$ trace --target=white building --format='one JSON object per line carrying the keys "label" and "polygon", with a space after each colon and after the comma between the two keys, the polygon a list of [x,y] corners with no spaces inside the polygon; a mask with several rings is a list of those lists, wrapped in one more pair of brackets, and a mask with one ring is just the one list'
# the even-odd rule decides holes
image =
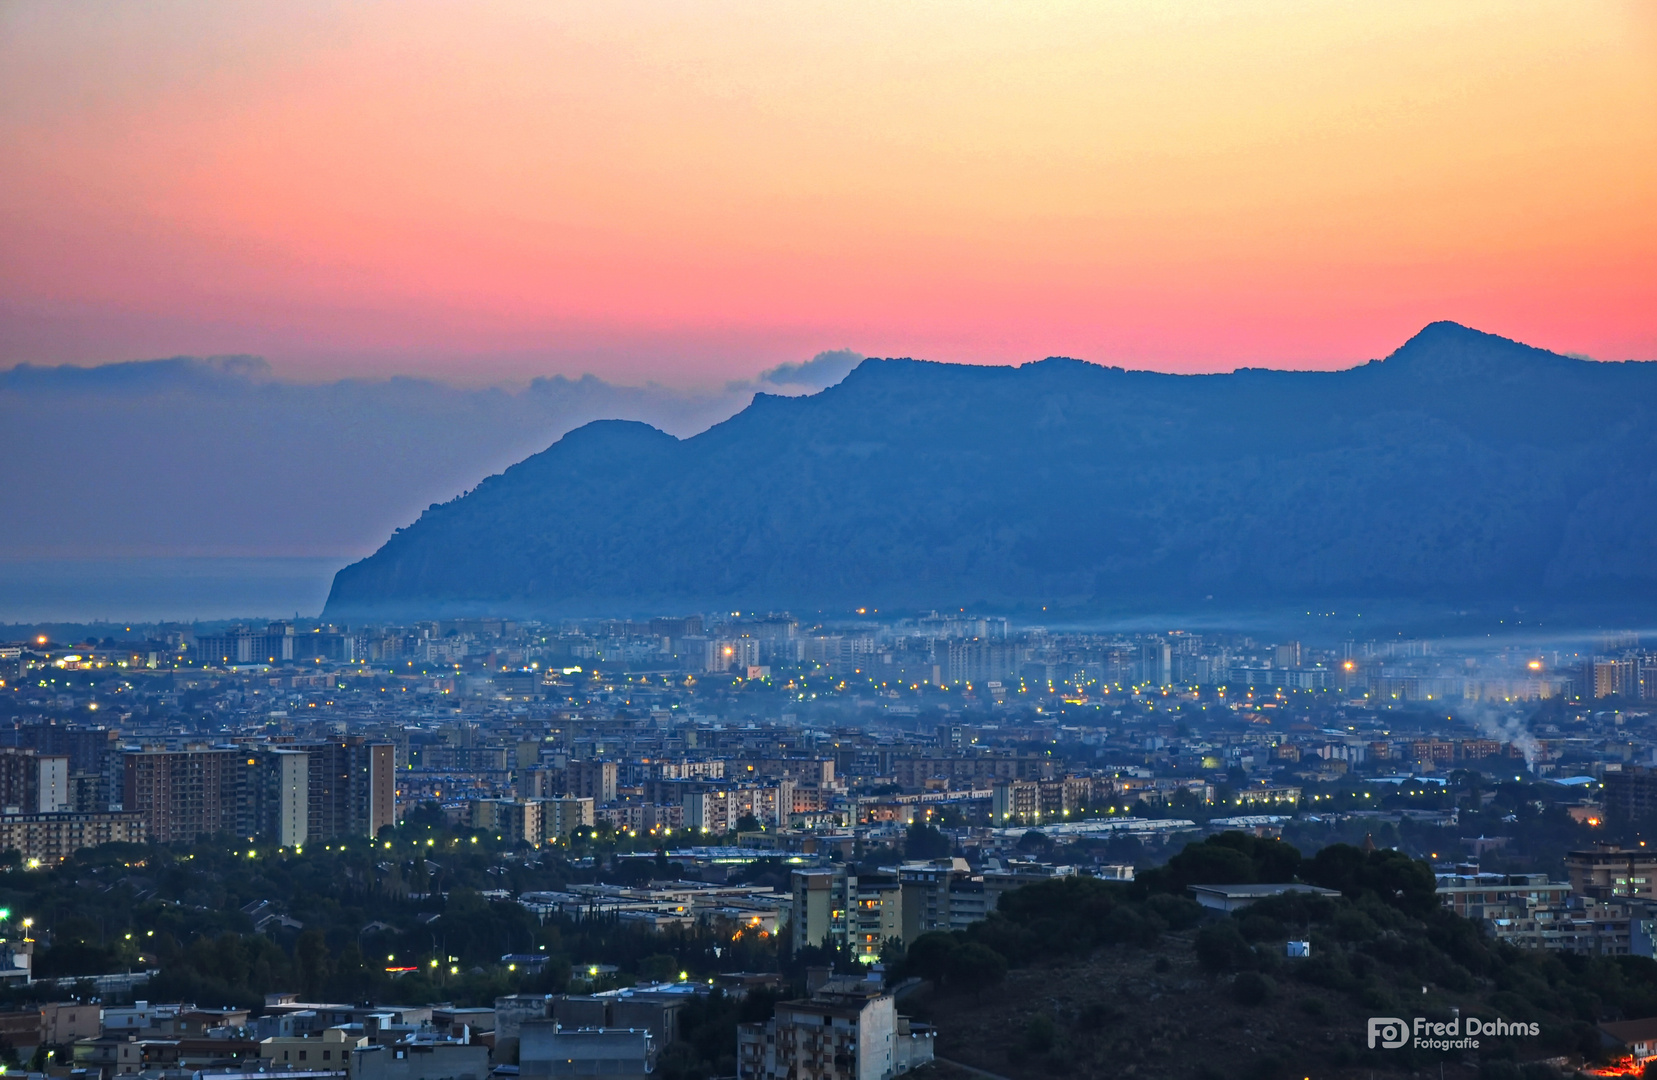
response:
{"label": "white building", "polygon": [[276,786],[276,828],[278,845],[284,848],[299,847],[307,842],[310,799],[309,772],[309,754],[303,751],[277,750],[273,752]]}
{"label": "white building", "polygon": [[777,1004],[772,1020],[738,1026],[738,1080],[887,1080],[933,1060],[933,1029],[896,1015],[892,996],[875,983],[845,978],[828,981],[810,999]]}

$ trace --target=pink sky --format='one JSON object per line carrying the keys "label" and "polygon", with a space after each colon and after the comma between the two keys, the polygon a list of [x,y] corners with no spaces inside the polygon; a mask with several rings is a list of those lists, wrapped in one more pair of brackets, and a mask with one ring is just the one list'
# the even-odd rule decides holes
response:
{"label": "pink sky", "polygon": [[1055,354],[1161,370],[1344,366],[1386,353],[1427,322],[1445,317],[1542,346],[1609,359],[1657,357],[1657,9],[1641,3],[1257,4],[522,3],[99,3],[0,6],[0,363],[93,363],[172,354],[258,353],[292,379],[420,373],[468,383],[559,373],[704,386],[830,348],[976,362],[1018,362]]}

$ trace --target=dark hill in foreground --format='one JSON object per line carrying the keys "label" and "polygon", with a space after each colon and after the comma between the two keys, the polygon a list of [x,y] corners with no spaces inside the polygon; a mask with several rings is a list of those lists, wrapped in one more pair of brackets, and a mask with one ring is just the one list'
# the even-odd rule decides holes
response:
{"label": "dark hill in foreground", "polygon": [[[952,1062],[1013,1080],[1138,1077],[1174,1080],[1286,1080],[1414,1075],[1460,1080],[1542,1080],[1610,1064],[1625,1051],[1602,1044],[1598,1024],[1657,1014],[1657,963],[1643,956],[1581,956],[1496,944],[1477,925],[1441,907],[1430,867],[1398,852],[1331,845],[1308,860],[1283,842],[1228,832],[1188,846],[1169,863],[1127,886],[1084,878],[1054,879],[1007,893],[989,919],[952,934],[925,934],[910,944],[901,972],[926,980],[900,1009],[937,1027],[937,1055]],[[1219,879],[1235,884],[1302,880],[1334,891],[1334,895],[1289,894],[1265,899],[1234,914],[1215,916],[1183,897],[1186,885]],[[1458,1025],[1453,1045],[1369,1046],[1370,1017]],[[1309,957],[1287,957],[1290,940],[1308,943]],[[966,1080],[962,1070],[938,1069],[948,1080]],[[1480,1032],[1469,1036],[1464,1025],[1476,1017]]]}
{"label": "dark hill in foreground", "polygon": [[1657,599],[1657,364],[1579,361],[1448,323],[1435,323],[1384,360],[1339,372],[1241,371],[1222,376],[1171,376],[1054,359],[1012,368],[869,359],[837,386],[805,398],[758,396],[747,410],[685,441],[635,422],[594,422],[397,532],[376,554],[338,573],[325,612],[336,619],[456,613],[611,614],[760,607],[909,609],[977,604],[1011,611],[1052,605],[1073,611],[1358,597],[1409,601],[1614,602],[1633,607]]}

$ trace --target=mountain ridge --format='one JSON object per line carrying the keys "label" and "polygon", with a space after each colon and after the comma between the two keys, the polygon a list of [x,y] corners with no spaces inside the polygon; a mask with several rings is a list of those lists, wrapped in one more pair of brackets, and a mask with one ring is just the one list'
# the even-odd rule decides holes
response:
{"label": "mountain ridge", "polygon": [[1332,373],[1250,369],[1199,377],[1130,370],[1056,357],[1005,368],[866,358],[838,384],[804,397],[759,394],[739,413],[685,440],[632,421],[595,421],[425,514],[372,555],[337,574],[325,614],[353,618],[477,611],[531,615],[615,614],[756,606],[922,608],[974,604],[1010,610],[1057,604],[1075,610],[1198,600],[1372,596],[1415,600],[1584,596],[1649,603],[1657,589],[1657,364],[1582,361],[1442,321],[1429,325],[1386,358]]}

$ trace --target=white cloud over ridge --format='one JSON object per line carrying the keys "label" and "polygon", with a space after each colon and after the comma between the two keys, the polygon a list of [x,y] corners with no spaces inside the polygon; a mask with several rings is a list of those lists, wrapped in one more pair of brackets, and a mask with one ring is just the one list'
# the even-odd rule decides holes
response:
{"label": "white cloud over ridge", "polygon": [[[761,389],[782,388],[797,391],[815,392],[836,384],[846,377],[864,358],[862,354],[848,348],[819,352],[812,359],[799,363],[785,363],[764,371],[758,376],[757,383]],[[752,384],[737,383],[732,386],[747,386]]]}

